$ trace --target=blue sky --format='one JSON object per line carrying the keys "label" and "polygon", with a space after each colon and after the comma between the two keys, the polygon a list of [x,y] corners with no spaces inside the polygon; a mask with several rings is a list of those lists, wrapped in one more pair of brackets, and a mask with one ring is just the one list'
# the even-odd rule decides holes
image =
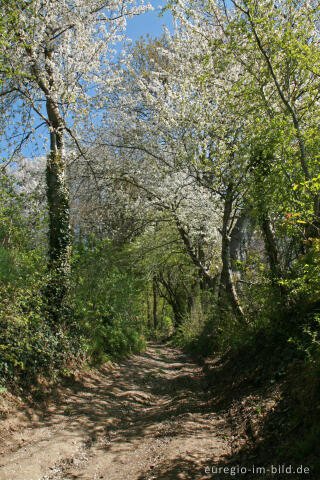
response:
{"label": "blue sky", "polygon": [[[127,28],[125,33],[127,37],[132,39],[133,42],[137,40],[142,36],[146,37],[147,33],[152,38],[161,36],[163,32],[163,26],[167,26],[172,33],[173,29],[173,19],[170,12],[166,12],[160,17],[161,8],[167,3],[167,0],[145,0],[145,4],[149,2],[153,5],[154,9],[153,11],[149,11],[145,13],[127,20]],[[30,143],[24,145],[21,152],[26,156],[32,156],[39,153],[34,150],[35,146]],[[228,7],[230,7],[230,0],[227,0]],[[0,148],[2,144],[0,141]]]}
{"label": "blue sky", "polygon": [[[162,7],[166,4],[166,0],[145,0],[145,4],[149,2],[153,5],[154,9],[153,11],[149,11],[145,13],[127,20],[127,28],[125,32],[126,36],[130,38],[134,41],[138,40],[141,36],[145,37],[148,33],[152,37],[160,36],[163,31],[163,25],[166,25],[172,32],[173,26],[172,16],[171,13],[167,12],[161,17],[159,15]],[[29,142],[22,147],[22,154],[27,157],[43,153],[40,145],[40,152],[32,142]],[[46,135],[46,129],[42,128],[40,132]],[[0,148],[3,144],[4,141],[0,142]]]}
{"label": "blue sky", "polygon": [[163,6],[167,3],[160,0],[154,0],[149,2],[154,6],[154,10],[150,11],[138,16],[128,20],[126,32],[126,35],[133,40],[136,40],[145,35],[148,34],[152,37],[160,36],[163,30],[161,26],[166,25],[171,31],[173,26],[172,16],[169,12],[165,12],[165,14],[159,19],[159,14],[162,6]]}
{"label": "blue sky", "polygon": [[[148,33],[151,37],[160,36],[162,32],[162,24],[166,25],[172,32],[173,28],[173,24],[172,17],[171,13],[167,12],[159,19],[159,15],[161,8],[167,4],[167,0],[145,0],[145,4],[146,3],[150,2],[154,8],[154,11],[145,13],[134,18],[130,20],[128,20],[126,32],[127,36],[132,39],[135,40],[139,39],[142,35],[144,36]],[[226,5],[228,9],[232,8],[232,0],[226,0]]]}
{"label": "blue sky", "polygon": [[[154,7],[154,11],[148,12],[128,20],[126,32],[127,36],[133,40],[136,40],[145,35],[148,34],[152,37],[160,36],[162,32],[162,26],[165,25],[172,31],[173,29],[173,25],[172,16],[170,12],[166,12],[160,19],[159,15],[161,8],[167,4],[167,0],[149,0],[153,7]],[[227,8],[232,8],[232,0],[226,0],[226,4]],[[148,0],[145,0],[145,3],[148,3]]]}

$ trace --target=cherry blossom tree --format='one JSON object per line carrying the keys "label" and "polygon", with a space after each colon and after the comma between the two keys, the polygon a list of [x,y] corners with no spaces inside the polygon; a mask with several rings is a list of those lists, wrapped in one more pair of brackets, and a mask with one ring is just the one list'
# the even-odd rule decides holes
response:
{"label": "cherry blossom tree", "polygon": [[[200,42],[201,36],[194,35],[193,29],[177,32],[171,39],[169,35],[148,45],[140,44],[132,53],[131,59],[128,58],[121,93],[115,100],[115,109],[112,115],[112,130],[106,127],[99,133],[100,139],[105,135],[105,145],[112,146],[125,158],[123,165],[123,179],[138,185],[165,208],[171,209],[179,233],[187,251],[202,278],[202,282],[214,290],[216,282],[216,273],[211,277],[209,266],[211,262],[203,252],[198,255],[204,245],[207,252],[212,251],[207,240],[210,235],[216,235],[216,246],[212,248],[220,253],[220,239],[222,234],[222,271],[220,283],[231,297],[235,310],[243,317],[232,279],[229,238],[238,218],[246,209],[242,194],[245,190],[246,176],[249,158],[238,140],[245,128],[242,115],[231,109],[232,100],[227,93],[242,72],[233,64],[228,73],[221,66],[224,57],[219,50],[216,56],[206,62],[207,52],[212,42],[218,35],[217,29],[209,27],[203,35],[205,39]],[[188,188],[187,203],[182,200]],[[199,190],[201,201],[197,206],[197,195]],[[177,179],[181,184],[177,190]]]}
{"label": "cherry blossom tree", "polygon": [[66,149],[66,138],[84,158],[86,153],[77,132],[77,128],[99,103],[99,87],[103,80],[104,92],[114,88],[117,79],[110,69],[110,59],[114,52],[114,46],[122,37],[127,17],[141,13],[147,8],[142,5],[136,7],[132,2],[95,0],[62,0],[35,0],[28,9],[19,9],[19,17],[14,27],[16,41],[7,43],[5,49],[10,74],[0,88],[2,97],[7,93],[12,104],[5,120],[12,119],[13,127],[7,127],[7,137],[9,148],[12,143],[11,155],[17,154],[24,142],[36,136],[45,127],[50,134],[49,151],[46,169],[47,197],[49,216],[49,269],[53,276],[48,289],[53,319],[57,320],[56,305],[60,305],[66,295],[69,273],[71,241],[70,233],[69,194],[66,184],[66,165],[68,161],[68,149]]}

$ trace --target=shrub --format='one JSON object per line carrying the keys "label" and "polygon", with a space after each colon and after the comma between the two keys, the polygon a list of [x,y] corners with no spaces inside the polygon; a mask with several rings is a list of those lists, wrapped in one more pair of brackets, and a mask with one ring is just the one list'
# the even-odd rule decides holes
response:
{"label": "shrub", "polygon": [[97,241],[94,236],[75,246],[73,261],[73,287],[71,295],[71,300],[76,318],[80,325],[85,339],[85,348],[91,358],[92,363],[97,364],[108,359],[125,355],[132,352],[137,352],[145,348],[144,332],[145,326],[141,297],[141,290],[143,286],[140,279],[134,273],[124,255],[124,251],[115,249],[109,240]]}

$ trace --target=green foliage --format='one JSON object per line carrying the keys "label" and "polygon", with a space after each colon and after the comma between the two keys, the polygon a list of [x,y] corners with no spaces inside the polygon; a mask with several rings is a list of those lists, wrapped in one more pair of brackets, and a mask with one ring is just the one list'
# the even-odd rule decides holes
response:
{"label": "green foliage", "polygon": [[292,303],[296,305],[298,309],[304,310],[312,308],[312,305],[319,303],[320,293],[320,246],[319,239],[313,239],[308,241],[308,250],[306,254],[300,256],[292,262],[290,273],[287,278],[280,282],[286,287],[289,292],[289,297]]}
{"label": "green foliage", "polygon": [[299,332],[289,338],[288,341],[293,344],[302,355],[306,362],[312,366],[312,368],[320,374],[320,314],[311,314],[306,316],[304,324],[300,329]]}
{"label": "green foliage", "polygon": [[173,339],[173,343],[179,347],[202,356],[206,356],[213,353],[212,346],[212,337],[214,330],[215,332],[216,315],[219,315],[216,305],[216,297],[212,292],[207,291],[203,292],[198,292],[198,296],[193,299],[193,304],[190,313],[185,315],[181,323],[175,331]]}
{"label": "green foliage", "polygon": [[125,248],[120,251],[114,248],[109,240],[99,241],[94,236],[75,246],[73,260],[73,289],[71,295],[71,300],[75,316],[81,327],[85,338],[85,346],[93,363],[99,363],[106,358],[117,357],[142,350],[145,346],[143,335],[145,321],[142,300],[143,283],[133,270],[127,256],[130,252]]}
{"label": "green foliage", "polygon": [[135,323],[132,318],[124,318],[119,316],[112,318],[107,325],[101,320],[97,320],[93,323],[92,328],[86,332],[87,351],[92,365],[98,365],[106,361],[125,356],[132,353],[137,353],[145,349],[146,345],[143,333],[143,327],[137,318]]}
{"label": "green foliage", "polygon": [[175,332],[174,343],[178,346],[189,349],[198,339],[203,329],[203,323],[200,319],[196,317],[186,316]]}
{"label": "green foliage", "polygon": [[[33,382],[39,374],[44,373],[50,374],[62,367],[68,354],[73,350],[75,354],[74,341],[64,329],[53,331],[50,327],[45,316],[46,306],[42,292],[46,283],[45,267],[34,251],[32,257],[15,253],[14,259],[19,261],[5,269],[11,273],[5,282],[1,278],[0,285],[0,348],[1,352],[0,369],[0,382]],[[2,260],[9,258],[2,256]]]}
{"label": "green foliage", "polygon": [[0,213],[0,244],[3,248],[8,247],[12,244],[16,246],[23,242],[23,231],[22,202],[23,196],[18,194],[14,186],[13,180],[9,177],[5,175],[0,175],[0,200],[1,204]]}
{"label": "green foliage", "polygon": [[159,319],[157,328],[155,330],[151,330],[149,333],[149,337],[153,338],[153,337],[158,341],[167,341],[173,335],[174,331],[174,327],[172,319],[169,315],[161,315]]}
{"label": "green foliage", "polygon": [[[58,370],[64,365],[67,355],[71,356],[74,340],[70,339],[68,333],[62,330],[52,331],[41,312],[43,307],[41,295],[36,296],[32,293],[24,290],[16,291],[14,303],[9,309],[7,305],[1,305],[0,320],[0,348],[1,352],[0,371],[0,382],[35,382],[38,375],[45,373],[50,376],[54,372]],[[32,286],[39,289],[39,283]]]}
{"label": "green foliage", "polygon": [[47,258],[43,254],[43,244],[34,246],[33,235],[35,228],[45,228],[46,217],[33,217],[31,222],[24,209],[25,202],[30,200],[20,193],[17,185],[8,177],[2,176],[0,186],[1,207],[0,212],[0,381],[3,385],[7,383],[35,382],[39,374],[53,375],[57,372],[65,370],[66,366],[71,359],[89,357],[92,364],[96,365],[106,360],[145,349],[144,330],[145,319],[143,293],[143,283],[131,267],[128,257],[130,252],[127,248],[119,251],[108,241],[97,241],[94,236],[75,246],[72,267],[73,280],[70,293],[64,302],[64,306],[59,305],[60,319],[59,324],[54,324],[48,308],[47,296],[49,277],[47,266]]}
{"label": "green foliage", "polygon": [[10,178],[3,176],[0,183],[0,197],[1,201],[0,216],[0,358],[0,383],[11,383],[24,382],[29,384],[35,381],[38,375],[45,373],[49,375],[60,369],[69,358],[78,354],[78,342],[74,331],[62,327],[53,329],[48,322],[47,315],[47,306],[44,294],[48,279],[45,259],[40,245],[38,249],[33,247],[33,228],[41,228],[40,223],[36,224],[37,216],[32,219],[32,227],[28,222],[28,217],[24,215],[24,201],[27,200],[14,185]]}

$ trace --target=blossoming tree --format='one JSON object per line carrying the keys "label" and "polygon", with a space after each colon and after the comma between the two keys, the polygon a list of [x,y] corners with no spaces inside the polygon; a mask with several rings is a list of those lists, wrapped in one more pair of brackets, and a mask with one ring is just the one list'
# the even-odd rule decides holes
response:
{"label": "blossoming tree", "polygon": [[104,91],[112,89],[116,80],[110,69],[110,61],[115,43],[120,40],[126,23],[126,17],[138,14],[146,10],[144,6],[135,6],[132,2],[96,0],[35,0],[25,9],[19,9],[18,20],[14,22],[15,39],[5,45],[5,52],[8,63],[7,68],[10,73],[0,88],[3,97],[6,93],[11,99],[10,117],[14,125],[7,128],[7,138],[9,145],[13,144],[11,154],[17,153],[25,141],[33,137],[45,127],[49,133],[50,139],[46,170],[47,196],[49,215],[49,268],[51,275],[48,290],[48,294],[53,319],[57,321],[59,308],[65,296],[68,287],[71,241],[70,236],[69,197],[65,179],[66,164],[68,163],[68,151],[66,147],[66,138],[77,149],[78,155],[86,156],[77,133],[78,126],[90,113],[99,100],[99,87],[103,81]]}

